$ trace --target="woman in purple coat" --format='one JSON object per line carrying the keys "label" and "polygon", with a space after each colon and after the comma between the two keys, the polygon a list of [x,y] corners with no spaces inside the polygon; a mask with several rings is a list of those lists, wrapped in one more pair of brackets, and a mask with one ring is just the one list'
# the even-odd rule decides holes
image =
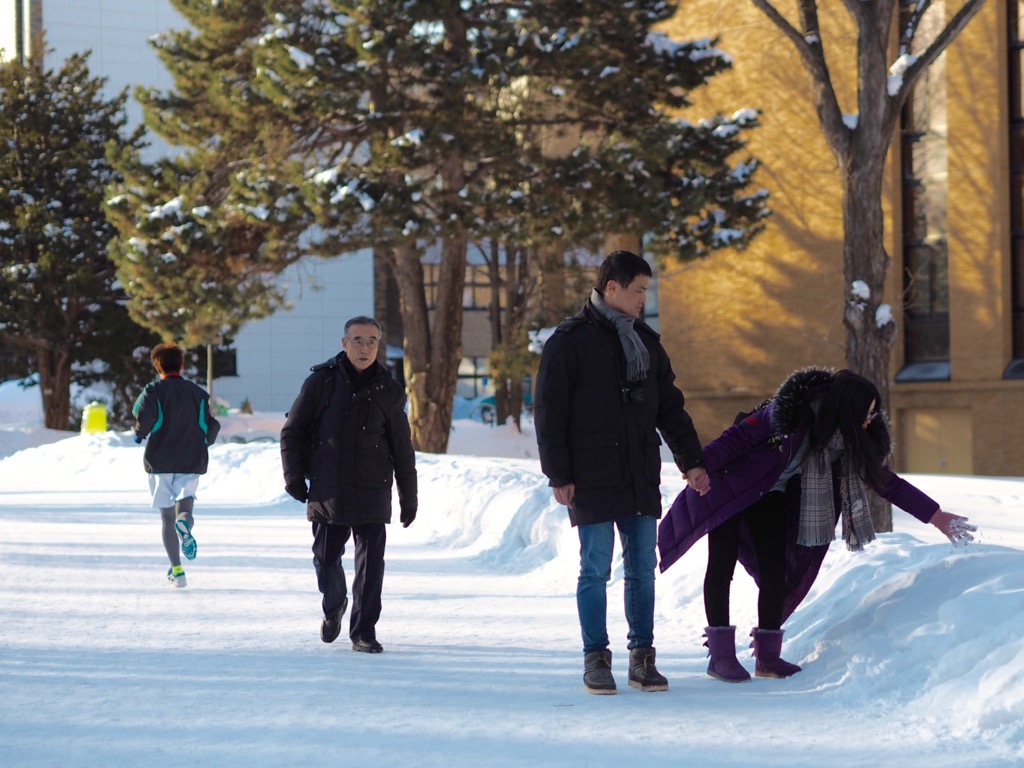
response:
{"label": "woman in purple coat", "polygon": [[735,654],[735,628],[729,621],[730,586],[736,562],[740,561],[758,584],[758,626],[751,633],[758,677],[788,677],[801,669],[781,658],[782,625],[811,587],[840,520],[848,549],[858,550],[875,537],[869,513],[868,488],[921,521],[934,525],[954,543],[973,541],[966,518],[941,511],[939,504],[886,467],[891,449],[889,430],[879,410],[880,396],[873,383],[851,372],[810,368],[791,374],[772,399],[741,419],[703,450],[711,481],[710,488],[703,497],[689,487],[679,494],[659,528],[660,570],[665,571],[704,535],[708,536],[709,555],[704,584],[704,599],[708,625],[705,631],[710,658],[708,675],[727,682],[743,682],[751,679]]}

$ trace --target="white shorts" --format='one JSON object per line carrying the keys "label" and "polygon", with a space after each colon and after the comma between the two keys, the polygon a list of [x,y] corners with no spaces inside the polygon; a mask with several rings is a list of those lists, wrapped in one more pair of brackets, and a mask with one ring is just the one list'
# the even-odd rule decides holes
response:
{"label": "white shorts", "polygon": [[195,495],[201,476],[197,474],[175,473],[161,473],[159,474],[149,474],[149,485],[153,498],[152,507],[160,509],[174,507],[176,501]]}

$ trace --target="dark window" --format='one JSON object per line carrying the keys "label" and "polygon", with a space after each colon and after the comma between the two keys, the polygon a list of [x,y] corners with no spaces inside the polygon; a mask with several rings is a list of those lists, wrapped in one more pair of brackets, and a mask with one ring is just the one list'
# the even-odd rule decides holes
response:
{"label": "dark window", "polygon": [[437,305],[439,277],[440,273],[440,264],[423,264],[423,269],[426,305],[428,309],[435,309]]}
{"label": "dark window", "polygon": [[1024,0],[1009,0],[1007,11],[1009,34],[1008,53],[1009,57],[1010,147],[1011,285],[1012,327],[1012,361],[1005,374],[1009,378],[1024,378]]}
{"label": "dark window", "polygon": [[456,394],[461,397],[472,399],[493,393],[493,387],[490,381],[490,372],[487,359],[479,357],[463,357],[459,363],[456,390]]}
{"label": "dark window", "polygon": [[[920,369],[920,364],[948,361],[950,353],[947,220],[948,168],[945,58],[941,56],[915,84],[904,106],[901,123],[902,175],[903,279],[904,373]],[[926,14],[921,23],[922,37],[930,39],[929,28],[942,23],[942,11],[940,7]],[[915,3],[902,2],[901,13],[906,24]]]}
{"label": "dark window", "polygon": [[[492,287],[488,266],[471,264],[466,267],[465,285],[463,291],[463,309],[470,311],[485,311],[489,310],[492,294],[497,291],[501,308],[506,308],[506,292],[502,289],[506,271],[505,265],[499,267],[499,280],[501,284]],[[436,309],[441,265],[428,263],[423,265],[426,297],[428,309]]]}

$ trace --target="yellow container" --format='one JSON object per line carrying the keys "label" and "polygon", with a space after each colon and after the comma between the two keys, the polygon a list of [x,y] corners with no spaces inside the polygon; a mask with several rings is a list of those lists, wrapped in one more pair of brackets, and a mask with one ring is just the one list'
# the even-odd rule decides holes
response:
{"label": "yellow container", "polygon": [[93,401],[83,408],[81,433],[95,433],[107,431],[107,407],[104,403]]}

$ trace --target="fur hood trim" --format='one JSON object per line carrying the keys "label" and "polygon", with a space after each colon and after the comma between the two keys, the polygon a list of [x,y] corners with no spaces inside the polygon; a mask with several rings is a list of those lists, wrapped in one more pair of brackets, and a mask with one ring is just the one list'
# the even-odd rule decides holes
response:
{"label": "fur hood trim", "polygon": [[816,367],[810,367],[793,372],[781,385],[772,399],[772,419],[776,432],[780,434],[791,434],[800,426],[812,418],[811,403],[822,395],[834,378],[835,370]]}

